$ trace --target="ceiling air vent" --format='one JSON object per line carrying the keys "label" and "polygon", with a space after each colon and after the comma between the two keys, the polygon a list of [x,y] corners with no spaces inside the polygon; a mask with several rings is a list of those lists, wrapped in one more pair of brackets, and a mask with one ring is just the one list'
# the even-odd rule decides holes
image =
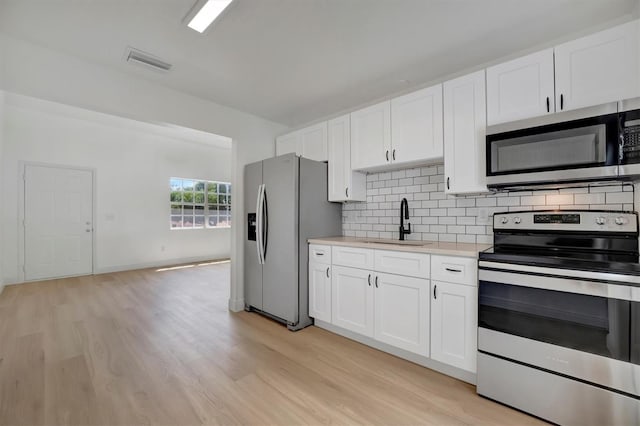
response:
{"label": "ceiling air vent", "polygon": [[127,47],[125,54],[125,60],[130,63],[137,65],[143,66],[150,69],[161,72],[167,72],[172,68],[172,64],[166,62],[153,55],[131,47]]}

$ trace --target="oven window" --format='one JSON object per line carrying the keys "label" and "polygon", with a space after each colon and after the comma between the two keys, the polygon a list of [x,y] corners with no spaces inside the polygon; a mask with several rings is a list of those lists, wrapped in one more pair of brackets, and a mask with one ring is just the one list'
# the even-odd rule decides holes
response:
{"label": "oven window", "polygon": [[625,361],[629,361],[630,353],[630,302],[621,300],[572,293],[481,281],[479,288],[479,326],[514,335]]}
{"label": "oven window", "polygon": [[559,168],[572,168],[580,166],[592,166],[606,164],[606,124],[599,124],[590,126],[574,128],[539,134],[529,135],[505,139],[492,140],[489,147],[491,156],[490,165],[492,175],[497,174],[524,171],[545,170],[551,170]]}

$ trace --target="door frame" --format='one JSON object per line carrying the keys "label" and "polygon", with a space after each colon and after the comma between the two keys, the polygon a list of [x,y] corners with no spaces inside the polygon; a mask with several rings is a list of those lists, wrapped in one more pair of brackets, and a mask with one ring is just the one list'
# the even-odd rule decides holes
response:
{"label": "door frame", "polygon": [[92,256],[91,275],[95,275],[96,265],[96,237],[98,229],[96,220],[97,216],[96,183],[96,169],[94,168],[55,164],[22,160],[18,162],[18,226],[19,231],[18,233],[18,276],[19,282],[23,282],[42,281],[43,280],[26,280],[26,262],[25,228],[26,171],[27,167],[32,166],[36,166],[72,170],[86,171],[91,173],[92,183],[91,187],[92,193],[92,226],[93,230],[92,235]]}

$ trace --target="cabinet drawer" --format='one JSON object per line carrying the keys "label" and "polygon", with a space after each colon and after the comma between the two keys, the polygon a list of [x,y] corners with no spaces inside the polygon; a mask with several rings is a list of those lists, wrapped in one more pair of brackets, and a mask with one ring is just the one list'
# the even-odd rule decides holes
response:
{"label": "cabinet drawer", "polygon": [[332,264],[337,265],[365,269],[373,269],[374,265],[374,250],[343,246],[332,246]]}
{"label": "cabinet drawer", "polygon": [[430,277],[430,255],[422,253],[403,252],[382,250],[375,250],[375,270],[381,272],[427,279]]}
{"label": "cabinet drawer", "polygon": [[309,244],[309,262],[313,261],[318,263],[327,264],[331,264],[331,246],[325,245]]}
{"label": "cabinet drawer", "polygon": [[431,276],[432,280],[436,280],[473,286],[477,286],[477,259],[473,258],[459,257],[441,256],[433,255],[431,258]]}

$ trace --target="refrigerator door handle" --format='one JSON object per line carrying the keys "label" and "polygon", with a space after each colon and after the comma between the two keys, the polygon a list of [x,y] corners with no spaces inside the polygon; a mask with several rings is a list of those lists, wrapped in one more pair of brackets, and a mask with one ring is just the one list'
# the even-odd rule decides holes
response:
{"label": "refrigerator door handle", "polygon": [[256,205],[256,244],[258,259],[258,264],[263,264],[262,249],[262,203],[263,185],[261,184],[258,189],[258,193]]}
{"label": "refrigerator door handle", "polygon": [[268,243],[268,230],[269,226],[268,213],[268,207],[266,189],[266,185],[263,184],[263,189],[262,193],[264,217],[263,228],[264,235],[262,239],[262,263],[264,264],[266,260],[267,247]]}

